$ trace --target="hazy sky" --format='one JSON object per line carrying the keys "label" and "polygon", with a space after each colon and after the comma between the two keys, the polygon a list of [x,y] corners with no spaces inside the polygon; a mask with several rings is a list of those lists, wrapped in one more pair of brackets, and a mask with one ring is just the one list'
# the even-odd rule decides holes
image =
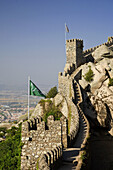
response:
{"label": "hazy sky", "polygon": [[12,85],[17,86],[27,85],[27,79],[28,75],[32,77],[30,78],[37,84],[39,88],[43,86],[52,86],[57,85],[58,76],[58,72],[63,71],[66,60],[65,51],[65,28],[64,26],[66,21],[69,28],[70,32],[67,36],[68,39],[73,38],[79,38],[84,40],[84,49],[96,46],[107,41],[108,36],[113,36],[113,0],[52,0],[0,0],[0,84],[8,84]]}

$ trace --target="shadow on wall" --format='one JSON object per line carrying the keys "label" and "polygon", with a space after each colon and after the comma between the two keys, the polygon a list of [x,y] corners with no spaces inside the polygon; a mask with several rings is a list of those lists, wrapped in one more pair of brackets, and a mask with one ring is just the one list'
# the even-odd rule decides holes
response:
{"label": "shadow on wall", "polygon": [[93,54],[90,54],[86,56],[85,59],[85,63],[91,62],[94,63],[94,59],[92,55]]}
{"label": "shadow on wall", "polygon": [[[102,128],[105,128],[105,127],[102,127],[102,126],[99,122],[97,118],[98,113],[97,112],[92,104],[88,95],[87,96],[87,92],[90,92],[90,84],[88,84],[88,86],[84,89],[80,86],[82,94],[83,100],[83,102],[81,104],[81,108],[85,114],[88,119],[89,123],[90,123],[90,127],[93,128],[98,128],[96,127],[100,128],[98,127]],[[110,110],[108,106],[107,105],[106,103],[105,105],[107,113],[106,119],[105,120],[106,130],[109,131],[111,128],[110,124],[111,120],[112,119]],[[94,119],[89,115],[91,114],[87,114],[87,109],[89,113],[94,114],[95,114],[95,119]]]}
{"label": "shadow on wall", "polygon": [[[109,132],[110,128],[111,130],[111,125],[110,125],[112,120],[111,113],[109,107],[105,104],[107,112],[107,115],[105,121],[106,127],[102,127],[98,121],[97,119],[97,113],[88,96],[87,95],[87,91],[83,89],[81,87],[83,99],[83,101],[81,104],[81,108],[84,112],[90,124],[90,137],[88,141],[88,144],[86,148],[86,156],[83,162],[81,170],[92,170],[109,169],[113,169],[113,156],[112,158],[113,152],[113,148],[112,150],[113,144],[113,137]],[[90,112],[95,112],[96,116],[95,120],[94,118],[93,120],[90,116],[91,115],[87,116],[87,110],[86,108],[88,105]],[[88,93],[90,89],[90,85],[88,88]],[[107,161],[102,161],[105,160]]]}
{"label": "shadow on wall", "polygon": [[107,104],[105,104],[107,112],[107,116],[105,121],[108,128],[109,131],[111,129],[111,125],[110,125],[112,118],[110,110]]}

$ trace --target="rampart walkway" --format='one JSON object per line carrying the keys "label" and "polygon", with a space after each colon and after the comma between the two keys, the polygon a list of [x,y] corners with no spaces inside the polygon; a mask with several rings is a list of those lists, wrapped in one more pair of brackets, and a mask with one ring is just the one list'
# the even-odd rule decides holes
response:
{"label": "rampart walkway", "polygon": [[74,88],[75,92],[75,105],[76,103],[78,107],[79,117],[79,130],[74,142],[71,148],[64,149],[63,152],[63,157],[62,166],[57,170],[69,170],[73,169],[72,170],[76,169],[76,164],[78,160],[79,154],[81,150],[82,145],[85,144],[87,135],[87,132],[89,132],[89,127],[87,127],[88,125],[88,123],[83,115],[83,113],[79,106],[79,103],[82,102],[82,98],[80,88],[76,81],[74,83],[75,90]]}
{"label": "rampart walkway", "polygon": [[73,161],[76,160],[76,159],[79,154],[80,149],[81,151],[81,145],[84,139],[85,131],[85,125],[84,121],[81,117],[80,115],[80,128],[78,134],[74,143],[72,147],[70,148],[64,149],[63,152],[63,161],[62,166],[57,170],[68,170],[75,169],[76,166],[73,164]]}

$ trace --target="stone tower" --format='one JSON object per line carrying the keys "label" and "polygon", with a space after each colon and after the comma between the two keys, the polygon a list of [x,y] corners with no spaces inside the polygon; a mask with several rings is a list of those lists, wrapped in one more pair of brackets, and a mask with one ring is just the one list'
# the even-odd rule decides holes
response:
{"label": "stone tower", "polygon": [[75,68],[79,67],[82,63],[83,61],[83,55],[82,57],[83,49],[83,40],[77,39],[72,39],[70,40],[66,40],[66,53],[67,59],[66,64],[67,66],[71,64],[75,64]]}

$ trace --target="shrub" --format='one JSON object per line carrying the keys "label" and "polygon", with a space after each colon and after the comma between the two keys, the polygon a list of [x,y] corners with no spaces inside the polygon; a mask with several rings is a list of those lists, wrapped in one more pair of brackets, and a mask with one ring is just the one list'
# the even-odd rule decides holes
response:
{"label": "shrub", "polygon": [[113,78],[109,78],[108,88],[109,86],[113,86]]}
{"label": "shrub", "polygon": [[4,169],[13,170],[11,169],[16,170],[14,169],[20,170],[21,158],[21,149],[22,145],[21,140],[21,126],[20,124],[19,128],[12,127],[12,129],[8,130],[7,131],[8,134],[5,141],[0,142],[0,169],[6,170]]}
{"label": "shrub", "polygon": [[43,118],[46,123],[47,123],[47,118],[51,115],[53,115],[55,119],[56,120],[60,120],[60,119],[62,115],[62,114],[58,108],[53,105],[51,105],[49,109],[47,109],[49,110],[44,113],[44,118]]}
{"label": "shrub", "polygon": [[81,159],[83,160],[86,159],[86,152],[85,149],[81,155]]}
{"label": "shrub", "polygon": [[[56,120],[60,120],[60,119],[62,115],[62,113],[60,111],[59,107],[55,106],[53,102],[49,99],[43,100],[45,99],[41,99],[39,103],[40,103],[43,108],[44,113],[43,118],[43,119],[47,124],[47,118],[51,115],[53,115],[55,119]],[[45,108],[45,106],[47,102],[47,106]]]}
{"label": "shrub", "polygon": [[39,102],[42,106],[46,104],[44,103],[47,102],[51,104],[53,102],[49,99],[45,100],[46,99],[41,99]]}
{"label": "shrub", "polygon": [[57,89],[56,85],[55,87],[51,88],[49,92],[47,93],[46,98],[54,98],[58,92]]}
{"label": "shrub", "polygon": [[91,66],[87,66],[89,67],[89,71],[85,74],[84,79],[89,82],[93,81],[93,77],[94,75],[92,69],[91,71]]}

